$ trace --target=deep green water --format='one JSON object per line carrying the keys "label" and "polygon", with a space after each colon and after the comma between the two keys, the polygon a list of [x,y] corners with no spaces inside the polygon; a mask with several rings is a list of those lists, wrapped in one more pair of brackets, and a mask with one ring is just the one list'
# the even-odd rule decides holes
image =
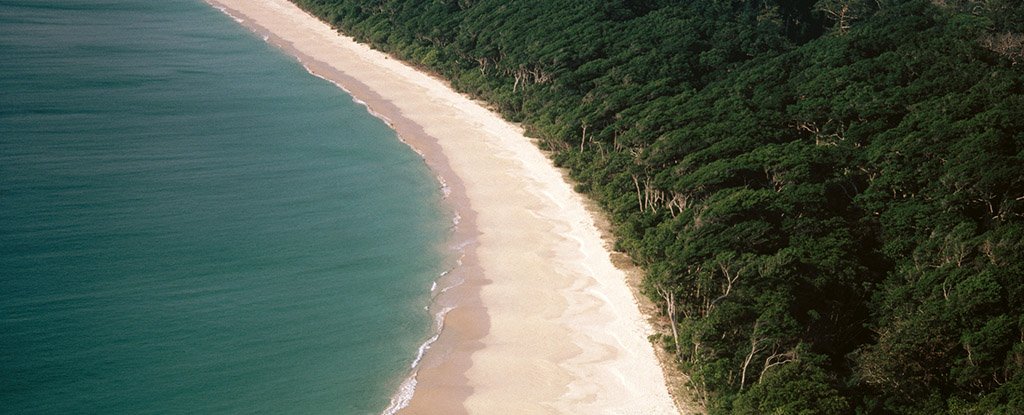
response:
{"label": "deep green water", "polygon": [[356,414],[381,412],[405,375],[419,345],[430,335],[429,288],[445,262],[442,246],[450,224],[435,180],[416,154],[395,139],[394,133],[333,85],[307,74],[302,66],[199,0],[0,0],[0,413]]}

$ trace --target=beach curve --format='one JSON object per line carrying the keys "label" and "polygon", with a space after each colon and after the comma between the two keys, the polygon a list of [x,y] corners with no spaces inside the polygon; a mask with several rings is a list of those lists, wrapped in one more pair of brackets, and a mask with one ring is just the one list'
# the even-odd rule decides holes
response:
{"label": "beach curve", "polygon": [[453,243],[462,252],[459,267],[442,277],[434,306],[443,320],[443,332],[422,349],[413,372],[387,411],[406,414],[503,413],[565,413],[670,414],[679,412],[668,392],[663,372],[646,337],[653,333],[639,309],[622,270],[614,266],[604,240],[582,198],[522,130],[438,80],[340,34],[286,0],[206,0],[301,61],[309,71],[338,85],[391,125],[438,176],[459,219]]}

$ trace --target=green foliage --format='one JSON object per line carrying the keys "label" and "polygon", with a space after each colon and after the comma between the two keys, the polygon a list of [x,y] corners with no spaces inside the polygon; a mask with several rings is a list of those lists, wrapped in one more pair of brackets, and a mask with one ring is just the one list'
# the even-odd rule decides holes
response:
{"label": "green foliage", "polygon": [[734,414],[772,414],[787,415],[794,414],[807,415],[830,414],[846,414],[850,412],[849,405],[836,389],[829,387],[830,382],[822,369],[809,364],[794,364],[781,367],[765,374],[764,378],[744,394],[737,398],[730,412]]}
{"label": "green foliage", "polygon": [[1024,413],[1024,150],[1024,78],[1013,41],[1024,29],[1024,8],[1010,0],[721,0],[711,1],[295,0],[356,38],[450,79],[454,87],[485,100],[510,119],[521,123],[611,216],[620,248],[648,270],[643,290],[662,305],[676,331],[658,337],[700,388],[711,413]]}

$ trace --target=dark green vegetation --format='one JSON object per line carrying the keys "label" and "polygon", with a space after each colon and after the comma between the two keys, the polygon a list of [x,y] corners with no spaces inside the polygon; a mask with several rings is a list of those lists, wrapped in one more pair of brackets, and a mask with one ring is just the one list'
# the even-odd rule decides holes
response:
{"label": "dark green vegetation", "polygon": [[305,7],[358,38],[449,78],[455,87],[490,102],[509,119],[520,121],[571,171],[580,189],[603,204],[616,226],[618,246],[648,270],[645,291],[663,306],[672,327],[656,339],[675,354],[710,413],[1021,413],[1024,409],[1024,60],[1024,7],[1014,0],[893,1],[889,0],[525,1],[495,0],[298,0]]}

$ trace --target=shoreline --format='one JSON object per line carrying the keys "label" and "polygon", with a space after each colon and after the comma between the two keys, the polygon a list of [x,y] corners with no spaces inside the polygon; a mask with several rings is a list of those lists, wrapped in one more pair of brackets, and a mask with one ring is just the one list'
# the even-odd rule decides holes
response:
{"label": "shoreline", "polygon": [[403,382],[385,413],[629,413],[660,414],[679,413],[667,390],[666,377],[646,336],[653,333],[627,283],[625,272],[615,266],[591,211],[562,175],[521,130],[434,78],[340,34],[286,0],[205,0],[301,62],[309,72],[338,85],[394,129],[401,140],[418,152],[440,181],[446,201],[457,219],[449,246],[460,256],[454,268],[440,277],[430,307],[438,333],[421,346],[409,377]]}

